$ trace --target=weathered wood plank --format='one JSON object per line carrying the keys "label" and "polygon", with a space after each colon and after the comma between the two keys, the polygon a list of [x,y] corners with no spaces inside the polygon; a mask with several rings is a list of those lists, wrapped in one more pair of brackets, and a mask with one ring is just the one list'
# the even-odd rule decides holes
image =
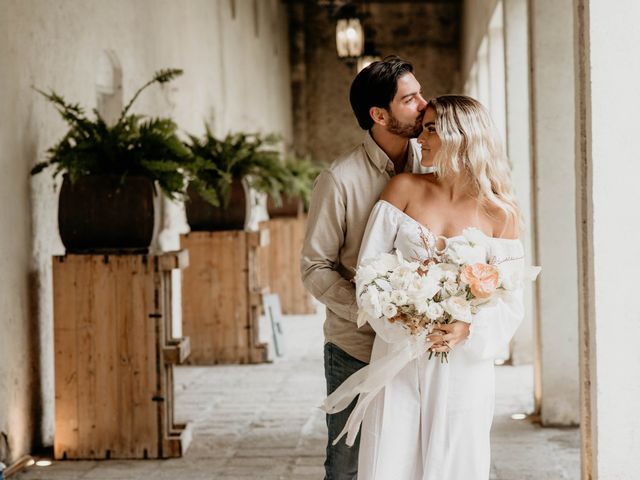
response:
{"label": "weathered wood plank", "polygon": [[[95,426],[103,426],[97,431],[94,427],[94,445],[92,457],[97,458],[106,458],[111,456],[112,443],[110,439],[117,438],[119,434],[119,422],[115,418],[119,409],[118,396],[120,381],[118,374],[118,338],[116,333],[118,301],[114,295],[114,282],[112,265],[108,263],[109,257],[92,256],[90,260],[92,271],[90,277],[85,279],[90,289],[89,297],[92,304],[91,309],[100,315],[91,315],[96,318],[94,333],[96,340],[95,344],[96,374],[95,378],[97,389]],[[84,260],[82,256],[73,256],[73,261],[77,264],[81,264]]]}
{"label": "weathered wood plank", "polygon": [[262,223],[262,228],[268,229],[270,241],[262,261],[267,264],[269,291],[279,295],[282,310],[283,314],[304,314],[313,313],[315,309],[310,295],[303,286],[300,271],[300,256],[304,237],[305,217],[279,217]]}
{"label": "weathered wood plank", "polygon": [[[54,452],[56,458],[153,458],[181,455],[186,448],[188,432],[173,423],[173,387],[171,366],[165,361],[163,350],[171,346],[168,342],[170,315],[165,315],[171,302],[170,266],[185,265],[183,254],[164,259],[142,255],[68,255],[61,258],[54,258],[54,302],[56,421]],[[188,341],[177,339],[179,361],[188,353]],[[165,448],[168,438],[178,442],[181,448]]]}
{"label": "weathered wood plank", "polygon": [[181,236],[181,248],[189,250],[190,267],[183,272],[183,333],[191,339],[191,354],[188,361],[195,364],[241,363],[260,362],[265,360],[264,348],[256,340],[258,334],[256,317],[257,313],[251,294],[260,285],[259,259],[255,252],[262,250],[260,234],[241,231],[223,231],[219,232],[194,232]]}
{"label": "weathered wood plank", "polygon": [[54,314],[56,321],[54,325],[54,361],[55,369],[54,374],[55,386],[55,406],[56,441],[54,448],[54,455],[57,459],[77,457],[78,437],[78,376],[77,367],[78,361],[77,342],[78,330],[75,323],[76,315],[76,309],[79,303],[77,296],[77,271],[62,264],[66,257],[53,257],[53,280]]}

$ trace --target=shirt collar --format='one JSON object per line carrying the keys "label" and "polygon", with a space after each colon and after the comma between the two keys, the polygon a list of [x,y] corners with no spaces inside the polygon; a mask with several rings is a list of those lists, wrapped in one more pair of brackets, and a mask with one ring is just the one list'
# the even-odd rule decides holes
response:
{"label": "shirt collar", "polygon": [[[395,173],[393,163],[388,156],[378,145],[372,137],[368,130],[365,135],[363,143],[366,153],[373,164],[377,167],[380,172],[389,171],[392,177]],[[407,161],[405,171],[410,172],[416,172],[416,162],[420,163],[420,157],[417,152],[418,150],[417,142],[410,140],[409,143],[409,148]]]}

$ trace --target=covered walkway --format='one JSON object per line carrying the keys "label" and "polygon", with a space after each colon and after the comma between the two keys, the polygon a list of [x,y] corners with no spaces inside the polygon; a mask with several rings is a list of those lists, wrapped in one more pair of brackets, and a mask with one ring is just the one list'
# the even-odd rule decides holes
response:
{"label": "covered walkway", "polygon": [[[125,479],[130,480],[188,479],[193,480],[315,480],[323,478],[325,430],[324,415],[317,407],[324,395],[322,356],[322,316],[287,316],[284,323],[286,355],[272,364],[242,366],[180,367],[176,369],[176,391],[178,421],[193,421],[193,441],[184,458],[172,460],[97,461],[75,461],[57,462],[46,468],[34,467],[19,478],[25,480]],[[497,367],[496,415],[493,430],[493,456],[491,480],[576,480],[580,475],[579,429],[541,428],[529,420],[511,420],[511,414],[532,411],[531,390],[531,366]]]}

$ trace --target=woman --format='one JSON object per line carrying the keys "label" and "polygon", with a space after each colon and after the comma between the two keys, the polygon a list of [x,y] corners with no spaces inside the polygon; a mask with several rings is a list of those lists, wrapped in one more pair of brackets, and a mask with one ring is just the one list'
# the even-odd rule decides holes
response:
{"label": "woman", "polygon": [[[392,324],[384,318],[366,318],[376,332],[370,365],[349,379],[325,403],[326,411],[335,411],[360,392],[359,402],[343,433],[349,433],[346,443],[352,443],[362,418],[358,478],[364,480],[488,480],[490,467],[490,433],[494,404],[494,383],[493,358],[504,350],[523,317],[522,289],[515,295],[479,311],[469,323],[454,321],[419,342],[405,343],[408,337],[399,322]],[[518,239],[519,211],[512,192],[508,163],[494,126],[485,108],[477,101],[466,96],[446,95],[430,101],[425,114],[421,137],[423,165],[435,165],[436,175],[401,174],[391,180],[372,211],[361,248],[359,263],[382,253],[398,249],[407,257],[426,257],[422,239],[439,248],[463,240],[461,233],[469,226],[479,229],[479,239],[507,270],[523,269],[523,247]],[[416,349],[401,365],[386,362],[401,350]],[[448,352],[448,364],[430,357],[429,352]]]}

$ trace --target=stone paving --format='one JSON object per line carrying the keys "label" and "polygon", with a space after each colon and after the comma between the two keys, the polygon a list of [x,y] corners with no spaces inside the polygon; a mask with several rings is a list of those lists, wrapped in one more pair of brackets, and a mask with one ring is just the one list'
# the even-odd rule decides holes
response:
{"label": "stone paving", "polygon": [[[323,478],[325,430],[324,415],[317,407],[325,394],[322,361],[322,318],[318,316],[291,316],[284,319],[285,355],[271,364],[248,366],[182,367],[176,368],[176,416],[178,421],[192,420],[194,438],[184,458],[167,460],[105,461],[72,461],[56,462],[50,467],[33,467],[17,477],[21,480],[99,480],[116,479],[139,480],[172,479],[185,480],[319,480]],[[530,366],[497,368],[496,413],[492,436],[492,480],[579,480],[579,431],[575,429],[543,429],[528,420],[513,421],[510,414],[531,411],[532,371]]]}

